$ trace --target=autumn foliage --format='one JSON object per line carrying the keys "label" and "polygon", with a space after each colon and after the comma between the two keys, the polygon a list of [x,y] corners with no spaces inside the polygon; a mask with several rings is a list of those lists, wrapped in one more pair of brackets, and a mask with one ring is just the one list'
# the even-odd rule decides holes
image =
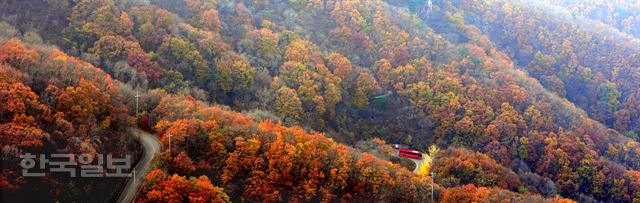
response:
{"label": "autumn foliage", "polygon": [[170,176],[160,169],[154,169],[147,175],[146,180],[145,195],[139,199],[145,202],[214,202],[218,203],[223,202],[229,202],[229,197],[225,194],[223,189],[218,187],[213,186],[209,179],[205,176],[201,176],[197,178],[193,177],[186,178],[175,174]]}
{"label": "autumn foliage", "polygon": [[[18,201],[36,201],[40,198],[49,198],[67,201],[73,197],[59,194],[78,189],[73,185],[61,186],[43,193],[42,187],[48,187],[66,179],[50,174],[44,179],[31,179],[20,176],[18,155],[25,153],[64,153],[79,154],[84,153],[93,155],[109,150],[116,154],[131,148],[116,144],[120,134],[127,134],[123,131],[129,118],[122,101],[122,96],[110,76],[92,65],[65,54],[58,50],[35,45],[29,45],[16,38],[0,40],[0,120],[0,145],[3,149],[2,163],[12,167],[3,167],[0,187]],[[116,181],[105,181],[95,184],[105,187],[112,187]],[[92,183],[79,181],[74,183],[82,186]],[[105,198],[105,195],[96,195],[95,198]],[[22,194],[39,194],[32,196],[27,196]]]}
{"label": "autumn foliage", "polygon": [[[425,197],[421,192],[409,189],[409,185],[425,192],[428,186],[422,179],[405,169],[386,161],[382,161],[369,154],[361,154],[318,133],[308,133],[298,127],[289,128],[269,121],[265,121],[257,123],[240,114],[226,111],[215,107],[208,107],[189,98],[169,96],[162,100],[154,112],[161,118],[156,127],[163,134],[173,134],[171,151],[186,150],[172,155],[176,157],[164,160],[170,162],[167,168],[180,174],[185,174],[191,170],[183,167],[193,156],[194,162],[205,162],[197,165],[199,169],[214,172],[212,179],[221,181],[228,194],[249,201],[265,200],[270,201],[295,200],[303,201],[326,200],[339,200],[394,199],[410,201],[417,201]],[[200,140],[205,143],[193,145],[193,140]],[[402,196],[391,191],[404,191]],[[179,114],[173,113],[168,109],[177,110]],[[165,145],[168,140],[164,138]],[[151,173],[148,178],[153,178]]]}
{"label": "autumn foliage", "polygon": [[[247,1],[233,0],[186,0],[122,1],[112,0],[34,1],[1,0],[0,13],[7,14],[0,23],[0,143],[9,152],[36,150],[93,154],[110,150],[129,125],[134,124],[159,134],[164,150],[138,201],[154,202],[187,201],[343,201],[424,202],[430,199],[430,178],[417,176],[399,165],[390,164],[388,143],[398,143],[426,152],[431,145],[442,148],[428,170],[436,172],[436,200],[448,202],[499,201],[562,201],[561,196],[579,201],[634,202],[640,201],[640,137],[640,78],[638,50],[638,5],[629,2],[545,0],[535,1],[480,0],[476,1],[330,0]],[[1,169],[0,187],[16,191],[25,181],[16,177],[16,170]],[[378,146],[368,154],[347,146],[373,142]],[[52,179],[46,185],[74,185]],[[138,113],[133,97],[142,94]],[[33,45],[49,43],[61,48]],[[54,190],[50,196],[66,193]]]}

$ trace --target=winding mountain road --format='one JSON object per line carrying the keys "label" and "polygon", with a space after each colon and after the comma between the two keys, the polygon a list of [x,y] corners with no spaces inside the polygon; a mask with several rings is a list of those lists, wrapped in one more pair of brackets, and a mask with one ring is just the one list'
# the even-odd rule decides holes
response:
{"label": "winding mountain road", "polygon": [[420,160],[408,158],[402,157],[399,156],[399,151],[396,149],[394,149],[394,156],[401,158],[403,158],[408,159],[412,161],[416,164],[416,166],[413,171],[415,173],[419,173],[417,172],[421,169],[420,168],[425,161],[425,158],[419,159]]}
{"label": "winding mountain road", "polygon": [[420,169],[420,168],[424,162],[426,160],[423,158],[419,160],[413,159],[409,159],[411,160],[416,164],[416,168],[412,171],[415,173],[418,173]]}
{"label": "winding mountain road", "polygon": [[141,187],[145,177],[150,170],[152,161],[155,156],[160,153],[161,149],[160,142],[156,139],[154,135],[145,132],[141,130],[132,128],[133,133],[140,135],[139,140],[143,147],[144,154],[140,161],[135,168],[135,177],[130,178],[122,192],[119,197],[117,202],[122,203],[129,203],[134,201],[138,192],[140,187]]}

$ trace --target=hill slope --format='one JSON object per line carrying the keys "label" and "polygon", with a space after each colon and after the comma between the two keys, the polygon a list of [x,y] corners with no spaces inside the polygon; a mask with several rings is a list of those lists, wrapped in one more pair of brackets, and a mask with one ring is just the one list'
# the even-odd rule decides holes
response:
{"label": "hill slope", "polygon": [[[20,31],[54,29],[64,34],[56,35],[44,32],[30,40],[54,43],[69,53],[89,62],[131,87],[144,90],[159,88],[163,90],[143,91],[141,124],[162,132],[177,130],[175,143],[208,143],[221,139],[215,146],[228,151],[214,160],[207,157],[209,146],[177,146],[163,162],[189,157],[193,163],[174,164],[192,173],[169,168],[156,173],[160,188],[168,186],[170,180],[212,189],[208,181],[187,180],[186,176],[201,175],[228,190],[233,198],[318,200],[324,198],[343,198],[348,194],[360,194],[358,178],[366,176],[358,165],[348,165],[352,174],[345,190],[336,190],[337,185],[300,184],[321,189],[322,195],[291,186],[300,176],[329,177],[332,159],[327,159],[324,172],[309,172],[309,167],[292,169],[269,158],[271,148],[297,146],[306,139],[328,142],[328,138],[317,134],[309,135],[299,128],[288,128],[271,123],[253,124],[245,116],[229,126],[246,125],[238,129],[218,128],[218,116],[194,119],[194,110],[205,109],[193,99],[224,104],[257,120],[270,120],[324,132],[334,141],[349,144],[378,137],[390,142],[408,144],[423,151],[433,144],[445,148],[440,158],[456,163],[474,162],[465,170],[436,161],[434,167],[443,171],[442,182],[447,187],[460,187],[449,195],[465,191],[474,194],[475,186],[461,186],[471,184],[550,196],[557,194],[583,201],[591,200],[629,202],[640,198],[638,143],[632,135],[637,131],[636,59],[633,44],[614,41],[607,37],[615,34],[585,30],[581,21],[552,12],[541,16],[537,4],[476,1],[437,2],[430,6],[410,1],[213,1],[195,0],[173,1],[62,1],[55,3],[35,3],[29,8],[3,0],[5,20],[18,25]],[[370,180],[391,191],[408,189],[413,196],[400,196],[394,192],[352,197],[392,200],[421,201],[427,197],[420,193],[425,185],[418,180],[409,181],[409,189],[397,184],[396,176],[387,179]],[[262,159],[264,163],[247,170],[250,163],[234,166],[227,162],[235,151],[247,146],[251,139],[260,144],[247,159]],[[293,131],[299,138],[283,138],[261,131],[255,126],[271,126],[273,131]],[[162,194],[152,187],[147,190],[156,199]],[[126,97],[136,95],[131,89],[121,88]],[[512,182],[500,179],[501,173],[512,175]],[[332,141],[326,146],[312,146],[319,148],[342,146]],[[274,154],[298,153],[296,148]],[[169,94],[188,95],[192,97],[165,97]],[[37,21],[41,15],[49,16],[50,20]],[[246,184],[253,185],[249,190],[239,190]],[[456,156],[476,158],[457,161]],[[596,46],[608,48],[600,52],[595,51]],[[296,167],[315,163],[300,162]],[[276,170],[273,176],[263,170]],[[272,182],[262,182],[267,176]]]}

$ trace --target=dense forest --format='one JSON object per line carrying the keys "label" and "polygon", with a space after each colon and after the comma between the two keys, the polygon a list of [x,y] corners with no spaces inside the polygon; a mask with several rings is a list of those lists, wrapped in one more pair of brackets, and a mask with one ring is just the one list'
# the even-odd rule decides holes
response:
{"label": "dense forest", "polygon": [[[283,202],[363,202],[367,201],[396,202],[499,202],[640,202],[640,40],[640,4],[627,1],[502,0],[452,1],[355,0],[345,1],[323,0],[58,0],[36,1],[0,0],[0,132],[2,151],[0,182],[3,201],[71,201],[79,198],[90,202],[111,200],[126,179],[83,179],[48,173],[44,178],[21,178],[20,155],[26,153],[114,154],[139,156],[141,148],[129,129],[133,127],[155,133],[164,147],[138,196],[138,202]],[[412,162],[394,156],[390,143],[398,143],[424,152],[428,158],[416,174]]]}
{"label": "dense forest", "polygon": [[[0,185],[2,189],[2,199],[17,201],[70,201],[77,198],[89,201],[104,201],[116,193],[121,177],[104,180],[75,178],[69,178],[69,174],[45,173],[43,177],[26,177],[21,174],[19,155],[27,153],[35,154],[64,153],[97,155],[108,151],[117,156],[128,154],[138,154],[139,147],[130,136],[126,136],[129,119],[126,108],[123,103],[123,96],[110,76],[100,69],[51,47],[26,44],[16,38],[0,39],[0,111],[0,132],[2,151]],[[34,197],[33,192],[39,194]]]}

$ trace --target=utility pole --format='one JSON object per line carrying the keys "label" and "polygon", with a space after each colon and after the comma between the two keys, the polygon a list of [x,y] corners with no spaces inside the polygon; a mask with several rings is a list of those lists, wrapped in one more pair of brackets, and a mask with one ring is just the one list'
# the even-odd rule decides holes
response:
{"label": "utility pole", "polygon": [[135,173],[136,175],[135,168],[134,166],[132,173],[133,173],[133,178],[132,176],[133,182],[133,187],[136,188],[135,185],[136,176]]}
{"label": "utility pole", "polygon": [[[136,92],[136,96],[135,94],[136,104],[135,120],[135,124],[137,127],[138,123],[139,107],[139,98],[140,96],[137,89]],[[140,136],[139,134],[139,131],[137,131],[136,133],[138,140]]]}
{"label": "utility pole", "polygon": [[434,202],[434,181],[436,173],[432,172],[431,173],[430,172],[432,181],[431,188],[431,202]]}

